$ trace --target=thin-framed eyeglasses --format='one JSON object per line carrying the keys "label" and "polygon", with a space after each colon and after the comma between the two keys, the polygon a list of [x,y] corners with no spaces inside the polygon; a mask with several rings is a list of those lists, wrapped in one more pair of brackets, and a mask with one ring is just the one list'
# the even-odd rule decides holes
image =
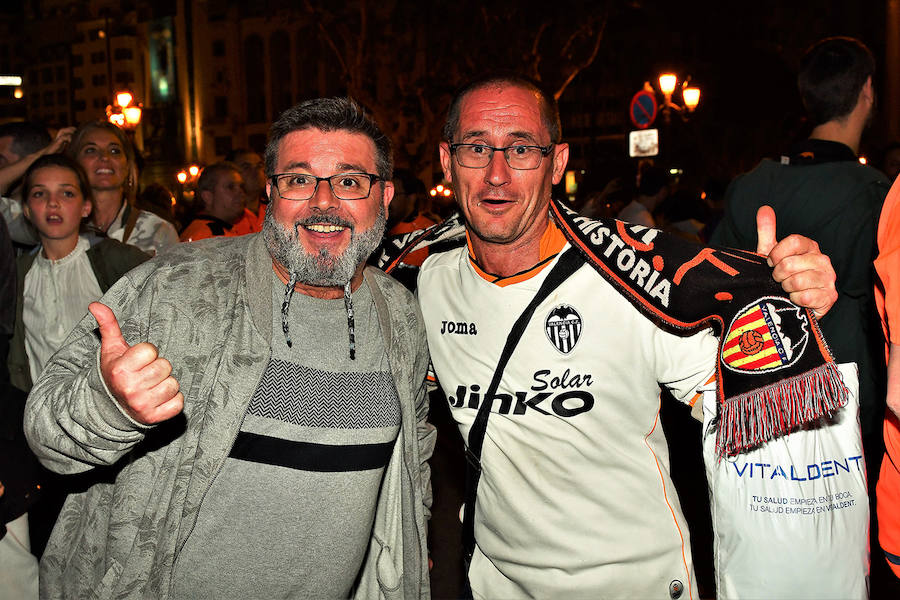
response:
{"label": "thin-framed eyeglasses", "polygon": [[341,173],[327,177],[319,177],[304,173],[282,173],[273,175],[270,179],[273,186],[281,197],[288,200],[303,201],[311,199],[316,193],[320,181],[327,181],[334,196],[341,200],[361,200],[369,197],[372,185],[382,179],[376,174],[351,172],[349,173]]}
{"label": "thin-framed eyeglasses", "polygon": [[504,147],[494,147],[483,144],[459,143],[451,143],[449,147],[451,154],[455,155],[460,166],[471,168],[483,168],[489,165],[495,151],[502,151],[509,167],[518,170],[531,170],[536,169],[540,166],[542,158],[550,154],[554,144],[546,146],[516,144]]}

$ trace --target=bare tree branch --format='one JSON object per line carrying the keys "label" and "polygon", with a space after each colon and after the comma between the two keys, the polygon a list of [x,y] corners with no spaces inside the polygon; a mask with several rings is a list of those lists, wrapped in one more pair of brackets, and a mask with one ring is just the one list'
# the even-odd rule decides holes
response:
{"label": "bare tree branch", "polygon": [[540,69],[541,55],[539,52],[539,47],[541,39],[550,22],[544,21],[535,35],[530,52],[530,76],[536,80],[540,81]]}
{"label": "bare tree branch", "polygon": [[580,72],[588,67],[593,63],[597,56],[609,16],[609,8],[605,12],[602,20],[596,33],[593,48],[589,56],[579,64],[574,66],[558,89],[554,93],[554,97],[557,101],[571,82]]}

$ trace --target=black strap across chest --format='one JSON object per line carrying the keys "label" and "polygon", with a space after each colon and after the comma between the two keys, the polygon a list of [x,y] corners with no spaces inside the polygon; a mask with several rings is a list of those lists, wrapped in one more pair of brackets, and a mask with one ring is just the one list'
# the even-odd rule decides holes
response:
{"label": "black strap across chest", "polygon": [[474,519],[477,490],[481,472],[481,454],[488,421],[494,397],[500,384],[505,367],[540,303],[555,289],[584,264],[584,260],[574,248],[569,248],[558,260],[529,304],[513,325],[497,363],[493,376],[468,435],[466,454],[467,463],[465,505],[462,534],[467,567],[474,552],[475,543],[474,532]]}

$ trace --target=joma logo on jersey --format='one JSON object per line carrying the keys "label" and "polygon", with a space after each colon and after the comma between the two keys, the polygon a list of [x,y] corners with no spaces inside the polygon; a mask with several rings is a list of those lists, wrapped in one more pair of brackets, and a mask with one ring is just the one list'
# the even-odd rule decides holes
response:
{"label": "joma logo on jersey", "polygon": [[[594,405],[594,398],[591,393],[583,390],[570,390],[559,393],[548,391],[541,392],[525,391],[518,391],[513,394],[500,393],[493,396],[492,412],[507,415],[524,415],[529,408],[546,416],[554,414],[561,417],[572,417],[590,410]],[[481,388],[477,383],[467,387],[462,385],[457,387],[456,394],[448,397],[448,401],[452,407],[478,409],[482,401]]]}
{"label": "joma logo on jersey", "polygon": [[477,335],[477,330],[475,322],[463,322],[449,321],[443,320],[440,332],[442,334]]}
{"label": "joma logo on jersey", "polygon": [[582,327],[582,320],[578,312],[570,305],[563,304],[556,307],[550,312],[545,321],[545,331],[549,340],[560,353],[567,354],[573,349],[581,335]]}

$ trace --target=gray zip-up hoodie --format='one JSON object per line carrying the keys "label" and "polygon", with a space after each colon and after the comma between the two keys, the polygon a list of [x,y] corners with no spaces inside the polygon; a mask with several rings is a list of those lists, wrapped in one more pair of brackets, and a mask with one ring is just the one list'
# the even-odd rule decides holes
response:
{"label": "gray zip-up hoodie", "polygon": [[[46,467],[60,473],[82,473],[97,466],[96,481],[85,492],[69,495],[41,562],[41,598],[169,598],[174,564],[194,526],[203,498],[229,453],[254,390],[269,360],[272,316],[271,289],[271,259],[260,235],[206,240],[173,248],[125,275],[101,300],[114,311],[128,343],[151,342],[170,363],[186,400],[182,415],[154,427],[143,427],[127,417],[107,391],[99,371],[99,339],[93,317],[86,315],[36,381],[26,405],[25,430],[31,446]],[[402,410],[401,432],[382,482],[372,536],[355,595],[360,598],[429,598],[425,521],[431,501],[430,472],[426,462],[434,448],[435,430],[426,421],[428,407],[424,384],[428,358],[421,315],[411,293],[377,269],[366,268],[365,281],[372,291]]]}

